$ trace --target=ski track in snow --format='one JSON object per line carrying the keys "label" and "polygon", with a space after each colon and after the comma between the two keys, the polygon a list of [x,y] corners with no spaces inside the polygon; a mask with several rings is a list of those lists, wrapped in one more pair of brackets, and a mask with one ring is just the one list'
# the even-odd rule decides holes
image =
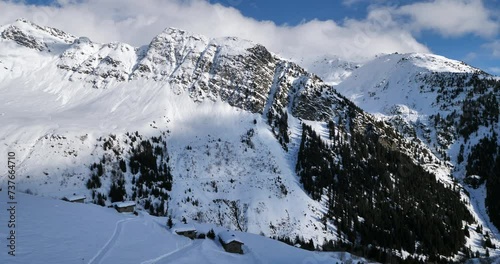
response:
{"label": "ski track in snow", "polygon": [[[191,240],[191,242],[181,247],[179,247],[175,250],[168,253],[162,255],[156,258],[148,260],[141,262],[141,264],[151,264],[156,263],[161,260],[165,258],[173,255],[179,252],[184,250],[188,250],[188,246],[189,247],[194,244],[193,243]],[[202,245],[200,244],[198,245],[196,245],[196,247],[200,247]]]}
{"label": "ski track in snow", "polygon": [[87,263],[90,264],[100,264],[104,256],[108,253],[110,249],[112,249],[123,229],[123,225],[128,222],[135,221],[133,220],[137,221],[139,219],[132,218],[129,218],[118,221],[116,224],[115,229],[113,234],[104,247],[100,249],[96,255]]}
{"label": "ski track in snow", "polygon": [[[234,231],[245,242],[243,255],[226,252],[217,240],[204,239],[192,240],[168,231],[163,224],[167,219],[166,217],[156,217],[140,212],[139,217],[122,215],[109,208],[88,204],[75,204],[53,199],[19,193],[17,197],[24,208],[20,213],[16,219],[23,225],[18,225],[20,250],[13,259],[6,251],[0,253],[0,263],[22,264],[27,263],[52,263],[57,264],[78,263],[95,264],[99,263],[124,264],[209,263],[239,263],[243,264],[274,263],[334,263],[342,260],[336,255],[334,259],[319,257],[317,252],[306,251],[260,235]],[[217,234],[228,229],[209,224],[198,224],[194,225],[200,232],[205,233],[212,228]],[[8,197],[0,194],[0,204],[6,204]],[[0,223],[7,220],[6,214],[0,214]],[[359,258],[346,253],[351,261]],[[50,217],[45,221],[38,221],[46,217]],[[86,232],[93,229],[96,232]],[[96,218],[100,221],[91,221]]]}

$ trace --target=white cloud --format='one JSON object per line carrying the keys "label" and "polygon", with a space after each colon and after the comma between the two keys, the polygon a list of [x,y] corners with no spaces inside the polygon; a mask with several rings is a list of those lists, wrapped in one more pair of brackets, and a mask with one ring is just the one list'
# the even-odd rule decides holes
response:
{"label": "white cloud", "polygon": [[351,6],[359,3],[365,1],[363,0],[343,0],[342,3],[343,5],[347,6]]}
{"label": "white cloud", "polygon": [[500,40],[496,40],[490,43],[486,43],[488,44],[483,45],[483,47],[489,49],[494,57],[500,57]]}
{"label": "white cloud", "polygon": [[[252,40],[268,47],[271,51],[279,53],[288,58],[312,58],[323,55],[338,56],[348,59],[362,59],[382,53],[403,52],[428,52],[428,48],[421,44],[406,30],[401,29],[392,19],[391,10],[377,9],[370,11],[368,17],[362,20],[347,20],[340,24],[333,21],[323,21],[313,20],[294,26],[279,26],[269,21],[258,21],[244,16],[236,9],[200,0],[146,0],[142,1],[132,0],[59,0],[59,7],[49,7],[31,6],[0,1],[0,24],[10,23],[21,16],[38,24],[56,27],[78,36],[86,36],[98,42],[123,41],[137,46],[148,44],[151,39],[167,27],[176,27],[211,37],[234,36]],[[239,1],[232,1],[236,6]]]}
{"label": "white cloud", "polygon": [[402,6],[394,10],[394,14],[410,18],[410,25],[415,30],[434,30],[443,35],[452,37],[461,36],[469,33],[484,37],[489,37],[494,36],[499,33],[500,23],[494,13],[487,9],[481,0],[433,0],[428,2],[421,2]]}

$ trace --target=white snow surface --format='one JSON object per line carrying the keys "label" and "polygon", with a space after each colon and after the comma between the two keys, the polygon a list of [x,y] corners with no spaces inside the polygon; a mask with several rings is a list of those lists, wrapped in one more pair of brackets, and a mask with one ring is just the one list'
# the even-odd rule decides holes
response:
{"label": "white snow surface", "polygon": [[[57,264],[80,263],[92,264],[103,263],[143,263],[257,263],[367,263],[366,260],[344,253],[327,253],[306,251],[259,235],[240,232],[234,232],[245,241],[244,255],[226,253],[217,240],[205,239],[192,240],[172,233],[166,227],[166,218],[150,216],[146,213],[140,212],[138,216],[121,214],[110,208],[101,207],[93,204],[78,204],[52,199],[18,193],[16,197],[16,256],[9,256],[6,249],[0,251],[0,263],[19,264],[29,263],[34,264]],[[199,230],[207,230],[213,228],[217,233],[225,229],[211,225],[194,223]],[[0,207],[3,212],[7,209],[7,194],[3,190],[0,194]],[[7,223],[8,215],[3,213],[0,216],[0,223]],[[1,227],[0,236],[4,238],[8,236],[6,229]]]}
{"label": "white snow surface", "polygon": [[192,231],[196,231],[196,230],[195,226],[191,224],[177,223],[170,229],[174,232],[181,232]]}
{"label": "white snow surface", "polygon": [[87,198],[83,195],[75,195],[71,196],[65,197],[68,201],[74,201],[83,199]]}
{"label": "white snow surface", "polygon": [[434,93],[425,93],[421,95],[420,83],[416,82],[415,78],[426,73],[440,72],[461,73],[477,72],[480,70],[469,66],[464,63],[446,58],[438,55],[430,54],[410,53],[412,54],[391,54],[381,56],[369,62],[352,72],[350,76],[338,85],[335,88],[367,112],[377,114],[390,115],[397,111],[403,111],[410,119],[417,114],[424,115],[440,112],[432,103],[437,95]]}
{"label": "white snow surface", "polygon": [[122,208],[131,206],[135,206],[137,204],[133,201],[125,201],[123,202],[119,202],[115,204],[118,208]]}
{"label": "white snow surface", "polygon": [[340,84],[343,81],[349,77],[352,73],[354,71],[361,66],[361,63],[356,63],[343,60],[337,57],[326,57],[324,58],[318,59],[306,65],[306,69],[311,72],[317,75],[324,81],[329,84],[334,85]]}

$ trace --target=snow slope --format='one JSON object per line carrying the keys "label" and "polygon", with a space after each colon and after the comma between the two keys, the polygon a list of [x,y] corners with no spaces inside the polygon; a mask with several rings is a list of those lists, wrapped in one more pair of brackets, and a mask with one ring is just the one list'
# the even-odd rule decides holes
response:
{"label": "snow slope", "polygon": [[[482,125],[466,140],[459,132],[461,128],[458,124],[460,116],[464,114],[463,105],[465,101],[476,99],[482,95],[474,90],[473,86],[466,83],[474,77],[487,79],[496,77],[489,76],[479,69],[470,66],[462,62],[431,54],[396,54],[382,55],[367,63],[356,70],[346,79],[334,88],[365,110],[380,119],[392,123],[398,130],[409,138],[423,142],[442,160],[448,162],[442,162],[441,166],[432,168],[436,171],[440,170],[441,180],[451,182],[450,175],[462,183],[466,175],[465,165],[471,148],[477,144],[481,138],[491,135],[491,131],[500,131],[500,125],[497,121],[487,126]],[[500,234],[495,226],[489,220],[486,210],[484,200],[486,196],[484,186],[476,190],[464,184],[464,188],[468,195],[463,194],[463,198],[468,202],[470,210],[474,212],[477,224],[485,227],[485,232],[490,232],[499,240]],[[470,238],[468,243],[472,248],[476,248],[481,252],[485,252],[481,247],[483,235],[479,234]],[[465,150],[463,154],[465,162],[457,162],[460,144],[465,144]],[[492,87],[482,94],[494,93]],[[496,94],[497,100],[500,99],[500,95]]]}
{"label": "snow slope", "polygon": [[[50,107],[58,109],[51,113],[44,113],[42,105],[33,100],[27,105],[21,102],[13,103],[11,107],[4,105],[3,111],[11,113],[2,117],[9,126],[3,132],[4,142],[14,142],[8,146],[3,145],[2,150],[14,150],[19,161],[17,184],[21,190],[29,189],[39,195],[57,197],[83,192],[90,198],[90,191],[85,188],[89,165],[99,160],[105,152],[96,147],[96,139],[113,134],[123,140],[125,131],[140,131],[141,135],[157,136],[163,131],[171,131],[167,138],[172,169],[175,176],[171,203],[179,205],[170,212],[177,216],[195,217],[199,211],[204,212],[206,221],[215,221],[220,206],[211,201],[222,198],[248,205],[248,226],[244,229],[256,233],[263,232],[270,235],[302,235],[322,242],[322,237],[334,237],[316,228],[315,218],[320,216],[320,205],[309,198],[301,189],[284,156],[284,151],[258,115],[239,110],[219,101],[196,104],[186,95],[177,95],[155,83],[138,82],[138,85],[111,88],[104,90],[89,90],[73,85],[73,92],[86,94],[85,99],[76,104],[57,101],[61,95],[38,91],[37,99],[54,102]],[[253,149],[241,142],[241,137],[254,128]],[[36,84],[3,92],[13,98],[23,93],[23,89],[31,90]],[[276,181],[279,176],[289,192],[283,195]],[[200,201],[199,207],[182,201],[188,197]],[[212,181],[217,182],[219,191],[215,193],[209,186]],[[52,90],[59,86],[70,85],[62,81],[52,85]],[[269,229],[269,222],[281,227],[277,230]],[[106,193],[107,184],[101,188]],[[29,95],[22,100],[27,102]],[[149,86],[145,92],[143,86]],[[136,109],[132,113],[127,109]],[[225,223],[229,228],[232,223]],[[186,152],[188,145],[191,150]],[[258,124],[253,124],[254,118]]]}
{"label": "snow slope", "polygon": [[[0,252],[0,263],[65,263],[86,263],[90,264],[105,263],[259,263],[322,263],[365,262],[367,261],[344,253],[324,253],[305,251],[265,237],[248,233],[236,232],[244,242],[244,255],[226,253],[217,240],[204,239],[192,240],[174,234],[166,228],[166,218],[150,216],[146,213],[140,211],[138,216],[131,214],[120,214],[112,208],[106,208],[91,204],[79,204],[18,193],[16,199],[17,203],[16,212],[16,256],[10,256],[5,249]],[[3,224],[8,222],[7,214],[1,213],[0,218],[1,225],[0,236],[7,237],[7,231]],[[225,229],[205,224],[195,224],[198,230],[205,232],[213,227],[217,233]],[[2,191],[0,197],[1,210],[6,211],[7,193]]]}
{"label": "snow slope", "polygon": [[347,61],[341,59],[337,57],[327,57],[320,59],[318,59],[306,65],[306,69],[311,72],[319,76],[325,82],[332,85],[336,85],[340,83],[349,77],[352,73],[354,71],[361,66],[361,64]]}
{"label": "snow slope", "polygon": [[[422,84],[420,78],[427,74],[440,73],[469,73],[480,72],[480,70],[467,65],[462,62],[454,61],[438,55],[413,53],[411,54],[393,54],[381,56],[367,63],[355,71],[344,81],[335,87],[340,92],[359,105],[365,110],[371,113],[390,115],[395,111],[400,111],[407,116],[409,120],[416,121],[415,111],[423,115],[429,115],[433,113],[439,112],[439,105],[433,104],[436,99],[437,93],[429,91],[419,86]],[[409,108],[395,109],[399,105],[404,105]]]}

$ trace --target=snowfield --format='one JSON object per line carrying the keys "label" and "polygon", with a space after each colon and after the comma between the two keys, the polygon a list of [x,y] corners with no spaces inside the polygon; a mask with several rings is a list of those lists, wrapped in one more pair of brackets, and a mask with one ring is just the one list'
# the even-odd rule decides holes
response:
{"label": "snowfield", "polygon": [[[113,134],[122,140],[126,131],[138,131],[146,137],[159,135],[161,131],[169,131],[167,142],[174,177],[171,203],[176,205],[169,212],[179,219],[183,216],[194,218],[202,211],[205,221],[218,222],[219,205],[212,202],[217,199],[233,200],[248,205],[248,224],[242,228],[250,232],[281,236],[286,235],[294,237],[300,235],[307,239],[312,238],[320,244],[324,238],[334,238],[334,227],[326,232],[316,220],[321,214],[321,206],[303,192],[289,161],[260,115],[253,114],[240,110],[220,101],[195,103],[186,94],[176,95],[167,87],[163,87],[153,82],[135,82],[103,90],[98,90],[63,81],[49,85],[54,91],[41,91],[35,89],[46,84],[29,83],[25,85],[17,85],[15,90],[4,86],[2,92],[16,103],[0,105],[0,111],[9,113],[1,117],[8,126],[2,128],[0,134],[3,139],[2,152],[15,151],[18,163],[17,170],[17,187],[23,191],[30,191],[38,195],[59,198],[77,193],[91,197],[91,193],[85,186],[90,164],[98,161],[106,153],[100,148],[96,148],[98,138]],[[71,87],[72,92],[85,94],[84,98],[76,103],[63,102],[59,100],[67,91],[61,87]],[[241,138],[251,129],[255,131],[252,138],[253,148],[241,142]],[[288,193],[284,196],[276,179],[279,175]],[[188,198],[200,201],[198,206],[183,202]],[[33,97],[19,97],[23,92],[39,94]],[[210,186],[212,181],[216,182],[218,191],[214,191]],[[127,190],[131,189],[131,176],[127,180]],[[109,189],[109,183],[104,183],[103,192]],[[227,226],[233,226],[232,222],[222,222]],[[270,228],[270,222],[279,228],[275,229]],[[129,147],[121,141],[122,147]],[[3,185],[7,185],[4,176]]]}
{"label": "snowfield", "polygon": [[[23,263],[43,264],[50,263],[57,264],[82,263],[89,264],[108,263],[133,264],[164,263],[317,263],[358,263],[367,261],[345,253],[330,253],[312,252],[293,247],[277,241],[258,235],[240,232],[236,232],[244,243],[244,255],[225,252],[218,240],[204,239],[192,240],[172,233],[166,226],[167,217],[153,217],[144,212],[139,212],[138,216],[131,214],[121,214],[112,208],[107,208],[91,204],[79,204],[18,193],[16,197],[16,256],[9,256],[5,247],[0,253],[0,263]],[[216,234],[225,229],[212,225],[194,223],[199,232],[206,232],[213,227]],[[0,194],[1,211],[6,212],[7,193],[3,190]],[[0,216],[0,224],[8,223],[7,214],[3,213]],[[8,237],[3,227],[0,231],[0,237]]]}

